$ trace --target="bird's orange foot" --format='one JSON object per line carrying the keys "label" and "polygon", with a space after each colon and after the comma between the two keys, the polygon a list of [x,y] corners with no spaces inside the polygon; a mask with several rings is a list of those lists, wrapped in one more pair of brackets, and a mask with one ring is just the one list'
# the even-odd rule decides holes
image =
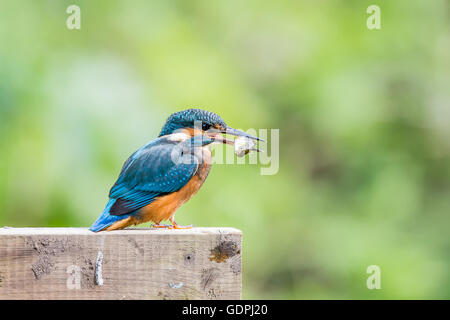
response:
{"label": "bird's orange foot", "polygon": [[186,226],[181,226],[177,224],[175,225],[174,225],[168,228],[171,229],[192,229],[193,227],[192,225]]}
{"label": "bird's orange foot", "polygon": [[166,228],[170,229],[171,227],[172,226],[161,224],[163,225],[159,224],[155,224],[151,225],[151,228]]}
{"label": "bird's orange foot", "polygon": [[177,224],[175,220],[171,219],[168,220],[172,223],[172,226],[169,227],[169,229],[192,229],[193,226],[192,225],[186,226],[181,226]]}

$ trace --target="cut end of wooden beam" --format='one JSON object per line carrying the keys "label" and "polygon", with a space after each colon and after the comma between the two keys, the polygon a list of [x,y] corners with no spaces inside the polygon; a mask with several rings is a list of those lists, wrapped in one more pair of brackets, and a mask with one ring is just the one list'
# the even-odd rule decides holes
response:
{"label": "cut end of wooden beam", "polygon": [[241,231],[234,228],[156,229],[134,228],[115,231],[94,233],[85,228],[18,228],[2,227],[0,231],[0,299],[241,299]]}

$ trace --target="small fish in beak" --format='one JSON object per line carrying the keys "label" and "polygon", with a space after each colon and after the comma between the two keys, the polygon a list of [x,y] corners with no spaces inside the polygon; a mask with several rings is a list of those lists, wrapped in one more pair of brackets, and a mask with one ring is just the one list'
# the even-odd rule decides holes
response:
{"label": "small fish in beak", "polygon": [[[265,141],[262,139],[251,135],[239,130],[229,127],[228,127],[220,131],[217,130],[207,133],[207,135],[213,138],[216,142],[225,144],[234,145],[234,152],[238,157],[242,157],[247,154],[251,151],[261,152],[261,150],[255,147],[255,141]],[[224,137],[222,134],[233,135],[236,137],[234,140],[230,140]]]}
{"label": "small fish in beak", "polygon": [[251,139],[247,137],[243,136],[238,136],[234,141],[234,152],[238,157],[242,157],[247,154],[251,151],[255,151],[260,152],[261,150],[254,148],[255,144],[255,142]]}

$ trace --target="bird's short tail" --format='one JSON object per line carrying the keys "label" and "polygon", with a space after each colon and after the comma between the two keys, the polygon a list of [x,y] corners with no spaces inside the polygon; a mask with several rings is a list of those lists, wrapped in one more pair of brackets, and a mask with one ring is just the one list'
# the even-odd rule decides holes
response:
{"label": "bird's short tail", "polygon": [[115,204],[116,199],[110,199],[105,208],[99,217],[89,229],[90,230],[94,232],[97,232],[102,230],[108,227],[114,223],[115,222],[123,219],[129,216],[130,215],[124,215],[118,216],[114,215],[110,215],[110,211],[111,207]]}

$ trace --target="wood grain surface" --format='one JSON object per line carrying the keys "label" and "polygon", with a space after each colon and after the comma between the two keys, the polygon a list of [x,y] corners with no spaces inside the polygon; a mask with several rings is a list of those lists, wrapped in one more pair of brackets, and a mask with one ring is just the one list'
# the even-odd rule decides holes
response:
{"label": "wood grain surface", "polygon": [[241,231],[233,228],[196,228],[184,230],[144,229],[140,228],[106,232],[94,233],[84,228],[5,228],[0,228],[0,299],[241,299]]}

